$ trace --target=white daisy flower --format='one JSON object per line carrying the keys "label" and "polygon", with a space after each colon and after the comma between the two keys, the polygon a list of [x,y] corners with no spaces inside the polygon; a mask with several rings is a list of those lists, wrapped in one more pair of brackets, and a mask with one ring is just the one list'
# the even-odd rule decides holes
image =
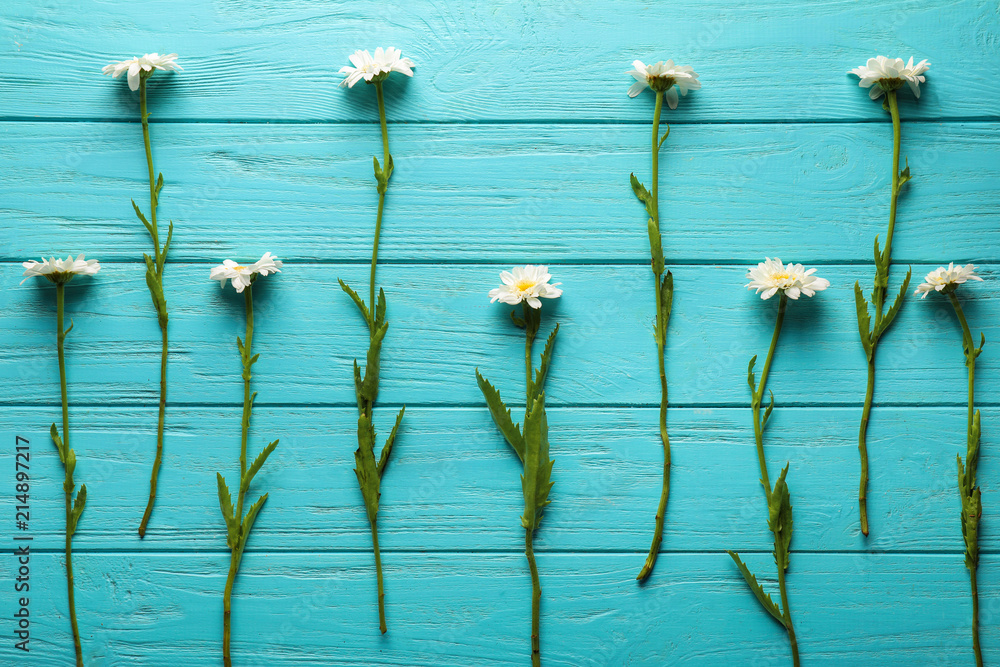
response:
{"label": "white daisy flower", "polygon": [[212,268],[210,274],[211,280],[220,280],[223,289],[228,279],[239,294],[255,280],[257,275],[265,276],[279,272],[284,263],[272,256],[270,252],[266,252],[261,259],[251,265],[240,265],[229,259],[224,260],[223,264]]}
{"label": "white daisy flower", "polygon": [[948,293],[954,291],[959,285],[971,280],[983,281],[983,279],[974,273],[976,267],[972,263],[955,268],[954,263],[950,263],[948,268],[940,267],[926,275],[923,283],[917,287],[915,294],[921,294],[923,299],[932,291]]}
{"label": "white daisy flower", "polygon": [[115,78],[127,71],[127,77],[129,88],[133,91],[138,90],[140,81],[140,71],[151,72],[155,70],[168,71],[184,71],[175,61],[178,56],[176,53],[161,55],[157,53],[150,53],[140,57],[134,57],[127,60],[109,64],[102,68],[102,73],[110,75]]}
{"label": "white daisy flower", "polygon": [[539,298],[558,298],[564,291],[556,287],[562,283],[548,284],[551,277],[546,266],[527,265],[523,267],[515,267],[510,271],[501,271],[500,276],[503,285],[490,291],[491,303],[498,301],[513,305],[526,301],[531,308],[538,309],[542,306]]}
{"label": "white daisy flower", "polygon": [[412,69],[415,65],[411,59],[401,57],[401,50],[391,47],[385,48],[377,46],[373,56],[366,50],[358,50],[348,57],[354,66],[345,66],[341,68],[340,73],[345,75],[345,79],[339,85],[353,88],[354,84],[363,79],[368,82],[385,80],[391,72],[398,72],[410,77],[414,76]]}
{"label": "white daisy flower", "polygon": [[749,269],[746,277],[751,281],[745,286],[749,289],[755,289],[762,299],[768,299],[780,290],[791,299],[796,300],[801,293],[811,298],[818,291],[825,290],[830,284],[828,280],[813,276],[815,268],[806,270],[802,264],[794,264],[790,263],[786,266],[777,258],[773,259],[767,258],[765,262],[760,263],[754,268]]}
{"label": "white daisy flower", "polygon": [[23,274],[24,278],[21,284],[30,277],[41,276],[54,283],[65,283],[71,280],[75,275],[94,275],[101,269],[97,259],[85,260],[84,254],[80,254],[75,260],[71,255],[64,260],[54,257],[47,259],[43,258],[41,262],[33,261],[28,261],[21,263],[25,270]]}
{"label": "white daisy flower", "polygon": [[670,109],[676,109],[678,102],[677,90],[685,96],[689,90],[697,90],[701,88],[701,83],[698,79],[698,74],[689,66],[676,66],[672,60],[662,61],[647,66],[637,59],[633,64],[633,69],[626,72],[636,79],[628,91],[628,95],[633,98],[640,94],[647,86],[654,91],[665,91],[665,97]]}
{"label": "white daisy flower", "polygon": [[890,59],[884,56],[879,56],[868,60],[866,64],[849,71],[860,78],[859,87],[870,88],[869,95],[874,100],[882,96],[885,92],[896,90],[902,86],[904,82],[908,84],[916,98],[920,97],[919,84],[925,82],[925,77],[921,75],[929,69],[930,65],[925,59],[916,65],[913,64],[913,57],[905,64],[901,58]]}

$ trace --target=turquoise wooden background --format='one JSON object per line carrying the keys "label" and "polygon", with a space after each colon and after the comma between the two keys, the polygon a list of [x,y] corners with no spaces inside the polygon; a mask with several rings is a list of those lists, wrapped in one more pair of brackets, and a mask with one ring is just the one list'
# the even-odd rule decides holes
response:
{"label": "turquoise wooden background", "polygon": [[[788,459],[796,529],[788,588],[806,665],[970,665],[970,598],[959,527],[955,453],[964,450],[964,368],[958,327],[944,299],[909,299],[879,353],[877,401],[870,432],[872,537],[861,537],[856,516],[857,431],[865,374],[850,288],[872,281],[871,242],[886,227],[891,144],[889,118],[846,71],[876,54],[930,59],[932,67],[920,102],[902,94],[903,150],[914,174],[900,205],[893,280],[911,263],[916,277],[947,260],[976,262],[987,281],[961,289],[971,324],[987,335],[976,384],[983,415],[982,621],[985,659],[1000,661],[1000,468],[997,464],[1000,198],[1000,23],[993,0],[831,2],[554,0],[541,5],[513,0],[415,0],[401,4],[262,0],[113,2],[8,0],[1,10],[0,73],[0,536],[12,547],[14,437],[28,437],[32,448],[31,654],[12,649],[14,556],[0,554],[0,663],[49,666],[71,660],[62,559],[62,470],[46,430],[59,413],[52,288],[20,281],[20,260],[81,251],[105,265],[98,277],[72,283],[67,307],[76,325],[67,343],[73,439],[90,499],[74,543],[80,623],[88,665],[213,665],[220,661],[222,591],[228,560],[213,473],[235,471],[239,444],[241,300],[208,279],[209,265],[273,251],[288,267],[257,288],[257,403],[251,449],[280,436],[279,448],[254,485],[271,493],[251,539],[234,594],[234,658],[239,665],[522,665],[529,657],[530,584],[521,548],[519,464],[491,422],[473,378],[477,366],[509,396],[521,391],[520,334],[485,296],[502,267],[547,262],[566,295],[545,307],[544,327],[563,324],[548,388],[555,488],[536,542],[543,588],[542,651],[547,665],[783,665],[789,661],[784,631],[760,610],[723,549],[737,549],[774,586],[745,382],[747,358],[765,352],[776,306],[743,290],[745,267],[767,255],[818,265],[832,289],[791,307],[770,382],[778,404],[765,445],[773,472]],[[404,401],[408,411],[384,485],[380,520],[390,632],[378,634],[369,531],[352,469],[355,413],[350,364],[366,347],[365,331],[335,278],[364,283],[376,199],[370,156],[379,151],[373,90],[336,88],[349,52],[378,45],[396,45],[417,62],[416,77],[387,85],[395,173],[385,221],[379,278],[389,296],[391,327],[383,354],[382,431]],[[644,217],[627,184],[631,169],[648,182],[648,139],[653,97],[627,98],[629,63],[670,58],[695,67],[705,85],[664,117],[673,127],[661,157],[665,246],[677,289],[668,350],[674,470],[663,552],[648,584],[633,581],[649,544],[660,479],[651,285]],[[153,50],[179,53],[184,73],[153,77],[150,95],[154,154],[166,180],[159,214],[178,226],[164,282],[171,315],[168,428],[159,500],[147,538],[136,538],[155,440],[159,333],[138,260],[151,244],[128,204],[147,195],[136,95],[99,73],[105,62]]]}

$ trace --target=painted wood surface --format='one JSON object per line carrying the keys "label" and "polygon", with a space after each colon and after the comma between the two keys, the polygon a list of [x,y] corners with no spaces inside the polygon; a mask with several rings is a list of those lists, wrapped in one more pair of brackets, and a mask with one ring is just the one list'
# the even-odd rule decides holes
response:
{"label": "painted wood surface", "polygon": [[[61,535],[61,470],[46,428],[59,414],[52,287],[20,281],[22,259],[73,251],[103,260],[101,274],[68,287],[71,435],[90,498],[75,541],[79,613],[88,665],[213,665],[220,662],[221,600],[227,557],[213,474],[235,475],[239,443],[241,300],[208,280],[209,267],[226,257],[252,259],[269,249],[289,264],[255,288],[258,404],[251,429],[251,450],[280,437],[279,447],[250,490],[271,493],[250,540],[234,598],[234,656],[238,665],[500,666],[527,663],[530,583],[521,544],[518,462],[491,422],[473,378],[477,367],[515,404],[521,392],[520,333],[485,296],[499,270],[515,263],[548,263],[567,293],[544,308],[543,329],[562,324],[548,388],[555,488],[535,542],[543,588],[543,657],[546,665],[781,665],[790,662],[782,629],[758,608],[724,549],[739,549],[770,588],[776,588],[748,405],[746,361],[767,349],[776,306],[742,290],[746,265],[769,255],[819,266],[833,287],[812,300],[792,304],[770,381],[777,405],[765,442],[772,475],[787,461],[795,516],[790,594],[805,665],[968,665],[972,660],[954,456],[964,450],[965,374],[958,325],[944,300],[909,298],[879,352],[876,403],[870,430],[872,536],[863,539],[856,524],[857,430],[865,378],[851,289],[872,281],[871,244],[887,220],[891,125],[847,71],[877,52],[932,62],[920,101],[902,96],[903,150],[914,176],[900,203],[892,283],[912,264],[915,279],[948,260],[976,262],[987,282],[962,288],[966,314],[988,343],[977,365],[978,403],[983,407],[981,619],[986,664],[1000,660],[1000,544],[994,529],[1000,483],[992,425],[1000,421],[1000,374],[992,346],[999,339],[1000,81],[995,58],[1000,26],[996,5],[985,0],[636,2],[618,1],[416,0],[405,5],[298,1],[114,3],[15,0],[0,8],[0,469],[12,472],[15,435],[31,440],[32,653],[12,649],[14,556],[0,556],[0,664],[48,666],[70,660]],[[377,425],[383,433],[401,403],[408,411],[383,488],[380,517],[390,633],[378,637],[370,537],[352,468],[355,424],[350,364],[366,347],[363,328],[335,279],[364,284],[376,198],[370,158],[379,148],[372,90],[336,88],[350,50],[392,43],[417,61],[416,77],[386,85],[394,163],[378,274],[390,301]],[[668,341],[673,482],[661,560],[646,586],[633,582],[649,543],[661,472],[651,277],[642,211],[628,187],[629,171],[647,181],[651,96],[626,97],[630,61],[669,58],[694,65],[705,85],[663,119],[674,126],[660,158],[665,250],[677,285]],[[168,427],[159,501],[146,539],[136,537],[155,440],[159,333],[139,260],[150,244],[127,202],[147,197],[136,94],[98,72],[109,60],[152,50],[180,52],[184,73],[153,77],[150,88],[154,153],[165,180],[159,216],[178,225],[164,284],[171,316]],[[12,545],[15,480],[0,472],[0,537]]]}

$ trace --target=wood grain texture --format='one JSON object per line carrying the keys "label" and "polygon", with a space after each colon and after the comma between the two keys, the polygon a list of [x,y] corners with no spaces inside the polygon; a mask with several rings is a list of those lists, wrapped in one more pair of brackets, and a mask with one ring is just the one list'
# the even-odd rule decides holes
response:
{"label": "wood grain texture", "polygon": [[[247,554],[234,593],[233,664],[434,667],[442,665],[506,666],[526,664],[529,653],[524,611],[530,600],[530,582],[522,553],[437,552],[400,554],[385,562],[390,633],[379,638],[374,622],[374,583],[367,554]],[[545,664],[564,667],[673,664],[786,665],[788,644],[780,627],[760,609],[725,553],[663,554],[652,581],[641,587],[634,582],[635,554],[560,554],[539,552],[537,557],[542,585],[542,647]],[[905,667],[913,664],[968,665],[972,659],[968,638],[969,607],[966,572],[960,555],[795,554],[787,577],[804,661],[817,665],[874,664]],[[81,553],[76,556],[80,624],[87,665],[206,665],[219,650],[218,630],[227,554],[121,553]],[[56,554],[35,554],[35,636],[31,664],[53,664],[69,656],[62,563]],[[983,584],[982,643],[987,655],[999,645],[1000,589],[993,577]],[[770,554],[749,555],[750,567],[764,571],[773,567]],[[24,660],[6,641],[0,644],[0,660]],[[997,570],[997,557],[987,555],[982,562],[982,571]]]}
{"label": "wood grain texture", "polygon": [[403,5],[311,0],[197,3],[156,0],[144,3],[142,12],[123,12],[118,4],[94,0],[66,5],[52,0],[18,1],[5,10],[5,45],[0,55],[1,117],[135,118],[137,102],[124,83],[103,78],[102,65],[151,50],[180,53],[184,73],[153,79],[160,118],[373,121],[376,117],[369,90],[340,91],[338,71],[353,50],[394,43],[417,62],[416,77],[389,85],[390,119],[419,121],[505,119],[648,120],[651,104],[628,99],[626,71],[636,57],[647,62],[670,58],[696,67],[705,88],[688,96],[671,120],[740,122],[750,119],[880,118],[883,113],[847,72],[877,54],[928,59],[932,64],[923,98],[914,105],[907,94],[903,112],[907,117],[942,118],[999,117],[1000,85],[994,60],[999,20],[993,0],[949,0],[929,2],[821,0],[807,6],[784,0],[650,3],[639,0],[556,0],[539,4],[514,0],[416,0]]}
{"label": "wood grain texture", "polygon": [[[648,128],[634,125],[402,125],[391,128],[395,170],[380,255],[383,262],[528,261],[538,262],[649,262],[643,211],[630,190],[629,172],[648,182]],[[799,261],[872,263],[872,240],[886,231],[891,157],[891,123],[884,112],[877,123],[714,125],[675,127],[662,152],[662,211],[668,262],[757,262],[765,252],[795,252]],[[380,150],[377,133],[365,125],[229,125],[162,123],[152,125],[156,167],[165,177],[159,216],[177,224],[170,260],[204,262],[264,247],[288,261],[366,261],[369,256],[376,195],[370,157]],[[13,260],[80,248],[103,260],[138,261],[150,244],[128,201],[148,199],[145,161],[138,123],[1,123],[0,169],[6,176],[0,195],[0,259]],[[914,174],[902,198],[893,255],[898,263],[941,261],[942,229],[948,229],[949,244],[977,262],[999,261],[1000,229],[995,220],[1000,203],[1000,124],[904,123],[903,152]]]}
{"label": "wood grain texture", "polygon": [[[963,408],[877,408],[871,428],[871,501],[873,536],[861,538],[853,501],[857,491],[856,408],[778,408],[769,424],[766,449],[773,475],[787,462],[795,516],[795,551],[963,552],[954,454],[965,451]],[[71,415],[71,437],[78,455],[77,480],[88,485],[88,506],[73,543],[80,549],[213,551],[224,548],[224,527],[218,505],[215,472],[233,479],[238,469],[240,407],[172,408],[154,527],[141,542],[135,532],[155,441],[154,409],[79,408]],[[457,409],[408,408],[380,501],[380,538],[383,550],[510,550],[522,509],[518,462],[482,407]],[[656,409],[552,408],[549,415],[555,484],[536,544],[543,551],[642,552],[648,541],[659,492],[662,452],[657,443]],[[247,549],[258,551],[369,551],[370,537],[353,469],[355,410],[349,409],[259,407],[255,413],[249,448],[252,456],[269,441],[280,437],[279,447],[255,481],[249,497],[270,492]],[[748,408],[671,410],[673,479],[663,551],[768,549],[770,543]],[[62,535],[61,467],[46,431],[59,409],[32,408],[3,411],[0,437],[12,442],[16,434],[30,439],[33,449],[33,534],[36,547],[57,549]],[[1000,483],[995,457],[984,457],[980,470],[984,497],[993,497]],[[13,515],[13,481],[4,480],[0,487],[7,510]],[[997,533],[985,530],[980,543],[984,551],[998,551]],[[376,422],[385,434],[394,415],[387,409]],[[13,469],[13,453],[4,450],[0,467]],[[984,424],[996,423],[1000,411],[984,411]]]}
{"label": "wood grain texture", "polygon": [[[234,597],[236,665],[385,665],[395,667],[497,667],[528,662],[530,583],[521,548],[519,465],[490,419],[473,376],[478,367],[515,406],[522,389],[521,334],[486,296],[501,269],[530,262],[548,264],[566,294],[545,306],[543,330],[562,325],[547,389],[555,485],[536,543],[543,590],[542,654],[548,666],[786,665],[786,636],[756,604],[724,549],[739,549],[770,591],[776,588],[747,401],[746,362],[767,349],[777,305],[744,291],[746,267],[770,255],[818,266],[831,289],[791,305],[769,383],[777,402],[764,445],[773,475],[787,460],[795,520],[789,588],[805,665],[970,665],[970,606],[953,457],[965,449],[965,374],[958,326],[945,299],[910,297],[879,351],[876,402],[870,430],[872,537],[861,538],[856,518],[857,428],[866,377],[851,288],[872,282],[872,241],[888,218],[891,124],[847,71],[877,53],[932,62],[920,101],[901,95],[903,151],[914,177],[901,198],[890,289],[947,261],[975,262],[986,280],[960,290],[971,327],[988,338],[977,366],[977,404],[983,408],[981,621],[986,664],[1000,660],[1000,501],[995,426],[1000,420],[998,365],[1000,209],[1000,18],[994,0],[679,0],[667,4],[626,0],[413,0],[405,4],[302,0],[149,0],[140,7],[107,0],[10,0],[0,11],[0,471],[12,471],[15,435],[31,440],[32,653],[12,649],[14,558],[0,555],[0,663],[44,667],[69,660],[59,463],[46,429],[59,415],[53,289],[41,281],[19,285],[22,259],[81,251],[105,264],[98,276],[68,286],[70,433],[90,495],[74,544],[79,608],[87,666],[218,664],[227,556],[213,473],[236,475],[241,397],[235,336],[243,334],[243,300],[207,279],[211,264],[274,252],[287,268],[256,285],[255,388],[260,391],[249,447],[282,441],[249,493],[270,493],[249,543]],[[350,363],[367,348],[364,326],[335,278],[365,284],[376,201],[370,156],[380,151],[373,90],[337,88],[348,52],[381,44],[398,46],[418,63],[414,79],[393,78],[386,87],[394,172],[384,226],[378,280],[387,289],[389,320],[376,425],[384,435],[399,404],[408,406],[381,497],[380,521],[390,632],[378,637],[369,531],[352,471],[356,421]],[[665,249],[676,287],[667,351],[673,469],[663,552],[648,584],[633,581],[649,544],[663,463],[655,426],[658,401],[648,240],[627,174],[648,182],[651,94],[629,100],[627,69],[634,58],[692,64],[705,85],[663,116],[673,127],[660,158]],[[136,537],[155,443],[159,333],[139,261],[150,245],[127,200],[148,204],[136,93],[99,73],[108,61],[153,50],[179,53],[184,73],[157,74],[150,83],[153,152],[166,181],[159,214],[178,225],[165,276],[171,335],[165,464],[149,535]],[[0,472],[0,549],[13,544],[14,474]]]}
{"label": "wood grain texture", "polygon": [[[483,405],[474,374],[476,366],[507,395],[520,395],[524,369],[509,360],[522,354],[524,336],[508,319],[509,306],[490,304],[486,292],[498,282],[499,265],[393,265],[380,268],[378,276],[387,293],[390,328],[382,355],[380,404]],[[551,405],[659,405],[649,268],[643,266],[551,266],[567,295],[547,306],[542,329],[562,324],[549,392]],[[255,286],[255,348],[262,356],[254,368],[260,403],[355,405],[351,366],[367,347],[366,334],[355,307],[334,281],[339,276],[356,285],[363,284],[369,269],[364,265],[292,264]],[[675,295],[667,352],[672,405],[746,405],[746,367],[751,356],[766,354],[777,306],[744,289],[746,266],[682,266],[675,268]],[[158,399],[159,333],[140,264],[111,264],[94,278],[69,283],[66,313],[76,324],[67,342],[70,400],[87,404],[154,404]],[[791,305],[769,385],[780,405],[861,404],[865,384],[864,354],[858,340],[853,280],[871,281],[868,267],[823,266],[820,274],[834,283],[830,290]],[[170,401],[181,404],[241,404],[240,364],[234,338],[244,332],[242,297],[208,279],[210,265],[171,265],[163,281],[171,319]],[[879,353],[878,404],[964,405],[965,370],[960,330],[947,299],[909,297]],[[58,377],[54,351],[54,289],[39,280],[0,292],[0,310],[5,314],[7,347],[0,349],[2,402],[58,404]],[[991,340],[1000,340],[1000,298],[982,282],[964,288],[968,319]],[[976,365],[981,404],[996,404],[1000,388],[996,358],[985,352]],[[22,269],[16,264],[0,264],[0,282],[16,286]],[[982,274],[992,281],[998,266],[985,265]],[[930,393],[924,388],[929,377],[939,390]],[[917,277],[934,267],[915,265]]]}

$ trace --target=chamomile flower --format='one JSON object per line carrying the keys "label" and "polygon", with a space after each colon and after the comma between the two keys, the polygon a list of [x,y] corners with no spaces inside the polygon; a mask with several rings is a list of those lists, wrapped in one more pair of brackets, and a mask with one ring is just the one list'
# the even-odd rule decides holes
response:
{"label": "chamomile flower", "polygon": [[223,264],[212,268],[210,274],[210,279],[220,281],[223,289],[228,279],[238,293],[242,293],[245,288],[252,284],[258,275],[264,276],[279,272],[283,265],[281,261],[272,256],[270,252],[266,252],[261,259],[251,265],[241,265],[229,259],[224,260]]}
{"label": "chamomile flower", "polygon": [[877,99],[887,92],[899,89],[904,83],[908,84],[915,97],[920,98],[919,84],[925,82],[924,72],[929,69],[930,65],[925,59],[914,65],[912,56],[906,64],[901,58],[892,59],[881,55],[868,60],[866,64],[849,71],[860,78],[859,87],[870,88],[869,94],[872,100]]}
{"label": "chamomile flower", "polygon": [[818,291],[825,290],[830,284],[828,280],[813,275],[815,268],[806,270],[802,264],[794,264],[790,263],[786,266],[777,258],[766,258],[765,262],[760,263],[754,268],[749,269],[746,277],[751,281],[745,286],[749,289],[755,289],[762,299],[768,299],[780,290],[787,296],[793,300],[798,299],[800,294],[811,297]]}
{"label": "chamomile flower", "polygon": [[636,60],[633,64],[633,69],[626,72],[636,79],[628,91],[629,97],[637,97],[647,86],[656,92],[665,91],[665,97],[670,109],[676,109],[678,102],[678,89],[685,97],[689,90],[697,90],[701,88],[701,83],[698,79],[698,74],[694,72],[692,67],[675,65],[672,60],[645,65],[642,61]]}
{"label": "chamomile flower", "polygon": [[377,47],[373,55],[366,50],[358,50],[348,57],[354,66],[345,66],[341,68],[340,73],[345,75],[345,79],[339,85],[350,87],[362,79],[369,83],[381,81],[388,77],[391,72],[398,72],[410,77],[414,76],[412,69],[415,65],[411,59],[401,57],[401,50],[391,47],[385,48]]}
{"label": "chamomile flower", "polygon": [[498,301],[508,304],[513,305],[526,301],[531,308],[538,309],[542,306],[539,298],[557,298],[562,295],[562,290],[556,287],[562,283],[549,284],[551,277],[546,266],[527,265],[523,267],[515,267],[510,271],[501,271],[500,277],[503,284],[488,293],[492,303]]}
{"label": "chamomile flower", "polygon": [[175,53],[162,55],[156,53],[152,53],[107,65],[102,68],[102,72],[115,78],[127,71],[127,78],[129,87],[133,92],[139,89],[141,72],[146,72],[148,77],[154,70],[169,71],[184,71],[175,61],[179,55]]}
{"label": "chamomile flower", "polygon": [[955,267],[954,263],[950,263],[948,268],[939,267],[925,276],[924,282],[917,287],[915,294],[920,294],[922,299],[933,291],[948,293],[955,291],[959,285],[971,280],[982,281],[983,279],[974,273],[976,267],[972,263],[964,266]]}
{"label": "chamomile flower", "polygon": [[30,277],[41,276],[53,283],[68,283],[75,275],[94,275],[101,269],[97,259],[85,260],[84,254],[80,254],[75,260],[71,255],[64,260],[54,257],[47,259],[43,258],[41,262],[33,261],[22,262],[24,270],[22,283]]}

